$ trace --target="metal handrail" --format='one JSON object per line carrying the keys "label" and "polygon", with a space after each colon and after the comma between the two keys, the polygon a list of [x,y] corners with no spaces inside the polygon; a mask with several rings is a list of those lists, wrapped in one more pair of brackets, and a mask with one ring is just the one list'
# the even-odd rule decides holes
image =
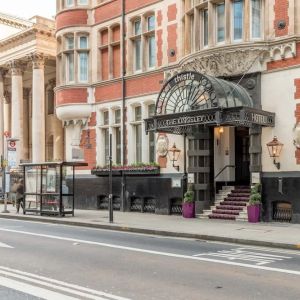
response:
{"label": "metal handrail", "polygon": [[222,170],[213,178],[215,179],[226,169],[230,167],[234,168],[237,166],[233,165],[227,165],[223,167]]}
{"label": "metal handrail", "polygon": [[[215,179],[223,172],[224,172],[225,169],[230,168],[236,168],[236,166],[234,165],[227,165],[225,166],[224,166],[220,172],[214,177],[214,196],[215,196],[217,192],[217,188],[216,181]],[[227,185],[227,181],[225,181],[226,187]]]}

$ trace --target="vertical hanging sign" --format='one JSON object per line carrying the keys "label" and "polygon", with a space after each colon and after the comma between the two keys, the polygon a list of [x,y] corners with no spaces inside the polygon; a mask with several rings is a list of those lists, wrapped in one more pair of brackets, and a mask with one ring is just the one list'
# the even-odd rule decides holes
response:
{"label": "vertical hanging sign", "polygon": [[7,157],[8,163],[8,167],[13,167],[17,166],[17,159],[16,142],[14,141],[10,141],[8,144],[7,151],[8,149]]}

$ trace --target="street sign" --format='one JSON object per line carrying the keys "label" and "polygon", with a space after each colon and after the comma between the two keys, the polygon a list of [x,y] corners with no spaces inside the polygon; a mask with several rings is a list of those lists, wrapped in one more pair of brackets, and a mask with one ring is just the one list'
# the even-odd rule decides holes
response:
{"label": "street sign", "polygon": [[10,140],[9,145],[11,148],[15,148],[16,146],[16,142],[15,141],[11,141]]}
{"label": "street sign", "polygon": [[13,167],[17,166],[17,155],[16,148],[8,148],[8,165],[9,167]]}

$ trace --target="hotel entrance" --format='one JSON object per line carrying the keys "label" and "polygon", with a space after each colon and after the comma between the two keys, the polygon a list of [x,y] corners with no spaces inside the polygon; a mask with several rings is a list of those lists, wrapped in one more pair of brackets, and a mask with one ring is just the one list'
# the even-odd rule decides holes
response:
{"label": "hotel entrance", "polygon": [[196,209],[198,213],[214,204],[216,197],[216,185],[230,185],[243,187],[250,186],[251,172],[261,172],[261,131],[263,126],[273,127],[275,123],[275,114],[260,109],[260,98],[252,98],[244,87],[236,83],[194,72],[183,72],[172,77],[163,87],[156,103],[156,114],[151,118],[145,120],[145,126],[146,132],[158,132],[170,135],[181,135],[184,140],[184,152],[185,160],[182,177],[186,178],[190,173],[194,179],[194,188],[196,200]]}

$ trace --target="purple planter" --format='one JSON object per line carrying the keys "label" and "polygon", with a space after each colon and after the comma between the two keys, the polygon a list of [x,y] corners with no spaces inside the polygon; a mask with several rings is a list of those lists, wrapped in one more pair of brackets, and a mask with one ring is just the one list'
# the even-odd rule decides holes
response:
{"label": "purple planter", "polygon": [[258,205],[253,205],[247,206],[248,218],[248,222],[255,223],[260,221],[260,204],[256,204]]}
{"label": "purple planter", "polygon": [[195,218],[195,202],[190,202],[192,203],[182,203],[182,214],[184,218]]}

